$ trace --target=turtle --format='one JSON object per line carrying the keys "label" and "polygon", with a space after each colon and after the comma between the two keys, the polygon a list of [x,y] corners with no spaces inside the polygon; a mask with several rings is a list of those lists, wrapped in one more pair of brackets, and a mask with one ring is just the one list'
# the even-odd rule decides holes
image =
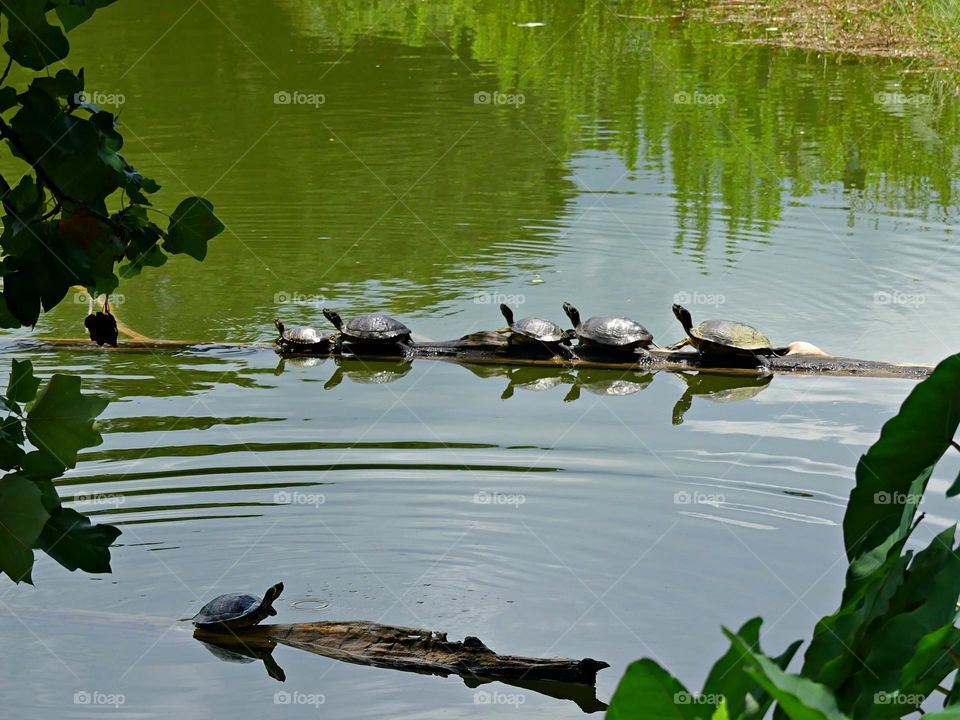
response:
{"label": "turtle", "polygon": [[345,323],[337,312],[324,307],[322,311],[324,315],[336,328],[340,334],[337,344],[340,349],[352,350],[354,345],[382,352],[389,349],[399,349],[405,354],[409,353],[412,342],[410,329],[401,322],[387,315],[376,313],[359,315]]}
{"label": "turtle", "polygon": [[581,346],[599,348],[610,351],[628,353],[639,352],[642,356],[649,357],[646,348],[654,346],[652,334],[641,324],[628,318],[617,316],[593,316],[582,322],[579,311],[570,302],[564,302],[563,307],[565,313],[572,323]]}
{"label": "turtle", "polygon": [[330,343],[329,338],[315,328],[307,326],[293,327],[286,329],[284,323],[275,318],[274,323],[279,335],[275,342],[280,350],[288,352],[314,352],[328,350]]}
{"label": "turtle", "polygon": [[219,596],[204,605],[192,619],[193,624],[199,629],[212,630],[236,629],[254,626],[269,616],[276,615],[276,611],[272,606],[283,590],[284,584],[280,582],[268,588],[262,599],[249,593],[232,593]]}
{"label": "turtle", "polygon": [[756,328],[736,321],[724,320],[705,320],[694,327],[690,312],[680,304],[673,304],[672,309],[674,314],[689,337],[669,347],[672,351],[687,345],[691,345],[704,355],[725,357],[732,360],[752,361],[762,367],[770,367],[767,357],[777,354],[768,338]]}
{"label": "turtle", "polygon": [[509,326],[510,332],[508,339],[508,347],[512,348],[513,344],[521,344],[539,346],[555,354],[559,354],[568,359],[576,357],[568,344],[572,338],[573,332],[565,331],[558,325],[550,320],[534,317],[523,318],[515,320],[513,311],[505,304],[501,304],[500,309]]}

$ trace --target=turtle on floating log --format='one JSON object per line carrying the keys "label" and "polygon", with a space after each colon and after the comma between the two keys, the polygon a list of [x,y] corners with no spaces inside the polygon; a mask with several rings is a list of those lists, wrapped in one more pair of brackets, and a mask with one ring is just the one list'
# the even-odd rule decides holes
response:
{"label": "turtle on floating log", "polygon": [[[233,593],[219,596],[205,605],[192,620],[196,628],[195,637],[207,645],[220,646],[236,655],[238,646],[245,650],[239,655],[263,659],[277,643],[342,661],[384,668],[444,676],[457,675],[469,680],[533,683],[544,681],[593,686],[599,670],[609,667],[608,663],[592,659],[536,658],[497,654],[476,637],[468,636],[461,641],[450,641],[443,632],[363,621],[332,621],[290,624],[258,625],[264,618],[277,613],[272,606],[283,590],[283,583],[278,583],[267,590],[262,599],[246,593]],[[272,677],[283,678],[283,670],[271,663],[267,666]]]}
{"label": "turtle on floating log", "polygon": [[508,351],[518,346],[525,346],[545,350],[552,355],[559,355],[567,359],[576,357],[568,344],[574,334],[563,330],[560,326],[549,320],[536,317],[530,317],[515,319],[512,309],[503,302],[500,306],[501,312],[508,324],[510,330],[507,340]]}
{"label": "turtle on floating log", "polygon": [[767,336],[752,326],[740,322],[725,320],[705,320],[694,326],[689,310],[678,304],[673,304],[672,311],[681,324],[688,337],[667,349],[677,350],[686,345],[691,345],[702,355],[715,357],[721,362],[729,360],[731,364],[750,363],[766,369],[770,367],[770,361],[766,358],[777,354]]}
{"label": "turtle on floating log", "polygon": [[391,350],[409,354],[412,345],[411,330],[398,320],[387,315],[378,313],[358,315],[345,323],[337,312],[324,308],[321,313],[335,326],[339,333],[336,349],[354,354],[358,352],[374,352],[386,353]]}
{"label": "turtle on floating log", "polygon": [[650,358],[646,348],[655,347],[652,334],[641,324],[628,318],[617,316],[593,316],[582,322],[579,310],[567,301],[563,305],[564,311],[573,325],[580,347],[610,353],[637,353],[645,359]]}

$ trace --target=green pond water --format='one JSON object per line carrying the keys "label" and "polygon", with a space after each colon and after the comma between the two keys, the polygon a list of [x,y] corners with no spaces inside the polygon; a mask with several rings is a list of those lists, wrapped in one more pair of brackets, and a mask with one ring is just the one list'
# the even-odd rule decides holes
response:
{"label": "green pond water", "polygon": [[[803,338],[839,355],[931,363],[957,350],[958,100],[954,81],[890,66],[736,44],[732,29],[676,19],[655,3],[334,2],[286,0],[252,3],[123,0],[72,34],[71,65],[86,67],[88,90],[107,107],[119,99],[128,158],[163,184],[167,211],[191,192],[210,197],[227,227],[202,264],[181,258],[122,285],[114,304],[123,322],[149,337],[245,343],[272,340],[272,318],[322,325],[325,303],[347,315],[379,308],[401,317],[422,338],[445,339],[500,326],[499,301],[559,320],[566,299],[588,314],[625,313],[642,321],[663,344],[681,337],[669,305],[679,298],[697,318],[733,316],[764,329],[777,344]],[[29,339],[80,336],[87,302],[77,295],[28,332],[5,335],[2,359],[31,357],[41,374],[70,371],[113,400],[104,417],[104,445],[87,452],[59,488],[68,504],[123,528],[110,576],[72,575],[42,556],[31,586],[0,588],[6,650],[0,697],[10,717],[292,718],[578,717],[577,703],[498,683],[471,688],[462,681],[351,665],[279,646],[273,654],[288,678],[280,685],[257,663],[226,662],[192,638],[188,618],[214,594],[286,584],[276,620],[365,619],[477,636],[501,653],[603,658],[596,694],[606,701],[629,660],[653,656],[693,688],[725,646],[719,627],[765,616],[764,647],[777,653],[836,605],[844,567],[840,526],[856,460],[913,385],[909,380],[797,377],[731,385],[710,377],[479,369],[434,362],[338,369],[333,361],[281,363],[270,349],[196,350],[171,353],[57,352]],[[953,522],[941,492],[923,504],[933,528]],[[930,485],[935,495],[957,474],[954,460]]]}

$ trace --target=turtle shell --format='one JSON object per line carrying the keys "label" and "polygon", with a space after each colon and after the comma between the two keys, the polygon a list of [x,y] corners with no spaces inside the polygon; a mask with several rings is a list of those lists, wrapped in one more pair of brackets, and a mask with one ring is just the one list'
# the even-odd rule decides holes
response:
{"label": "turtle shell", "polygon": [[285,330],[282,336],[283,341],[295,345],[312,345],[322,343],[325,339],[323,333],[315,328],[307,326],[289,328]]}
{"label": "turtle shell", "polygon": [[345,336],[359,340],[374,341],[385,341],[409,336],[411,332],[403,323],[389,316],[382,314],[362,314],[353,318],[345,324],[342,331]]}
{"label": "turtle shell", "polygon": [[651,333],[639,323],[624,317],[606,316],[594,316],[579,324],[576,329],[577,335],[582,338],[597,344],[612,346],[626,346],[630,345],[647,346],[652,342],[653,338]]}
{"label": "turtle shell", "polygon": [[518,319],[510,326],[511,331],[519,335],[542,342],[553,343],[560,342],[566,338],[565,331],[557,324],[549,320],[533,317]]}
{"label": "turtle shell", "polygon": [[746,324],[727,320],[706,320],[691,328],[690,334],[694,339],[707,342],[734,350],[754,351],[771,349],[771,342],[765,335],[755,328]]}
{"label": "turtle shell", "polygon": [[239,621],[255,614],[261,603],[261,598],[247,593],[232,593],[219,596],[215,598],[202,607],[200,611],[191,619],[194,624],[200,626]]}

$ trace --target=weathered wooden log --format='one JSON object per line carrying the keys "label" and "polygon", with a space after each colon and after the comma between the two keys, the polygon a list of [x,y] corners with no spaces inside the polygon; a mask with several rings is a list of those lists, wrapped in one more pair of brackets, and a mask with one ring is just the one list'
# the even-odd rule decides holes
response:
{"label": "weathered wooden log", "polygon": [[[569,361],[538,350],[535,346],[516,346],[508,349],[504,334],[493,331],[484,331],[467,335],[456,340],[418,343],[413,346],[409,359],[429,359],[476,364],[651,371],[698,371],[728,374],[757,375],[757,368],[724,365],[719,358],[702,355],[689,349],[679,350],[651,349],[649,359],[641,359],[637,356],[622,357],[574,347],[576,357]],[[931,365],[901,363],[859,359],[830,355],[807,343],[794,343],[779,350],[779,355],[768,358],[771,366],[766,370],[773,373],[905,378],[923,378],[933,370]],[[282,357],[336,357],[346,361],[359,358],[339,354],[333,346],[325,347],[321,352],[283,351],[272,344],[212,343],[155,340],[122,342],[118,348],[100,348],[87,340],[39,339],[20,342],[32,347],[65,350],[116,352],[212,351],[245,348],[277,351]],[[398,354],[386,355],[363,355],[363,360],[398,360]]]}
{"label": "weathered wooden log", "polygon": [[468,636],[462,641],[448,641],[446,633],[363,621],[329,621],[310,623],[261,625],[240,629],[212,631],[198,628],[193,635],[221,659],[249,658],[263,661],[270,676],[280,681],[285,680],[285,673],[272,656],[273,647],[280,644],[341,661],[402,671],[441,676],[458,675],[471,689],[493,680],[560,699],[574,701],[584,712],[597,712],[607,706],[595,697],[596,672],[610,665],[593,659],[535,658],[496,654],[476,637]]}

